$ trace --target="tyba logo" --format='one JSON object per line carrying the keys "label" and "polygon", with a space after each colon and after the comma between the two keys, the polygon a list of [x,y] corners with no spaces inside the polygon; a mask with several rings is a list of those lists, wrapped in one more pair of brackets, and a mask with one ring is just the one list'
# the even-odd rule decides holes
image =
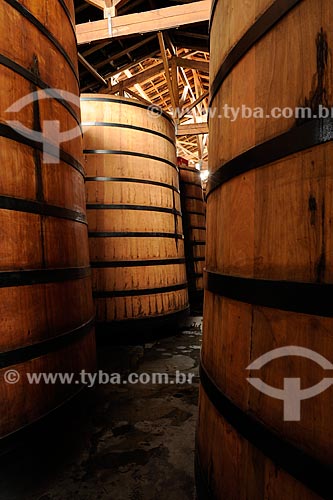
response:
{"label": "tyba logo", "polygon": [[[81,129],[79,125],[68,131],[60,132],[60,124],[59,120],[44,120],[41,126],[42,131],[31,130],[25,126],[18,120],[6,120],[6,123],[17,133],[31,141],[42,144],[43,148],[43,163],[48,163],[55,164],[59,163],[60,151],[60,144],[67,142],[81,135]],[[23,97],[7,108],[6,113],[13,113],[18,112],[28,105],[44,99],[55,99],[69,104],[73,104],[80,109],[80,100],[78,96],[66,91],[58,89],[46,89],[33,92]]]}
{"label": "tyba logo", "polygon": [[[301,421],[301,401],[312,398],[320,394],[333,385],[333,378],[325,378],[317,384],[309,388],[301,389],[301,378],[284,378],[284,389],[278,389],[267,384],[260,379],[251,377],[246,380],[260,392],[273,398],[284,401],[284,421]],[[275,349],[261,356],[247,367],[247,370],[256,370],[260,369],[268,363],[274,360],[282,357],[297,356],[310,359],[326,370],[333,370],[333,364],[324,357],[316,352],[306,348],[297,346],[288,346]]]}

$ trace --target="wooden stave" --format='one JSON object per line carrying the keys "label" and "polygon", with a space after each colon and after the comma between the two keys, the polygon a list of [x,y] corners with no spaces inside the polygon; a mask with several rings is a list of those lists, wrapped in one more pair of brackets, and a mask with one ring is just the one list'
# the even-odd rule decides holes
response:
{"label": "wooden stave", "polygon": [[[141,117],[147,115],[147,107],[132,99],[100,97],[103,104],[116,102],[119,112],[115,111],[112,117],[113,122],[103,116],[103,108],[100,104],[98,95],[82,95],[83,107],[83,129],[95,123],[100,128],[104,122],[104,134],[109,127],[112,132],[119,128],[121,136],[134,130],[140,134],[148,133],[149,140],[142,143],[144,149],[152,138],[168,144],[165,154],[150,154],[150,145],[142,152],[134,148],[125,147],[125,155],[116,149],[112,154],[102,148],[103,165],[98,164],[98,154],[91,152],[85,153],[85,162],[88,173],[88,183],[103,184],[101,190],[105,192],[105,186],[109,182],[109,200],[113,202],[107,209],[112,209],[113,221],[107,227],[106,235],[113,241],[118,237],[125,243],[122,248],[115,244],[106,261],[107,266],[103,269],[101,260],[95,259],[92,263],[94,284],[100,278],[110,275],[110,283],[118,272],[119,279],[125,273],[129,278],[135,269],[140,272],[144,262],[148,260],[151,286],[129,287],[128,295],[135,297],[135,289],[142,295],[147,290],[160,289],[159,293],[152,293],[146,296],[149,301],[155,301],[155,305],[149,305],[149,309],[156,312],[150,314],[147,310],[142,314],[138,310],[126,317],[126,313],[117,315],[122,310],[133,307],[122,295],[121,286],[108,288],[110,297],[95,297],[99,332],[112,326],[118,330],[122,329],[122,325],[133,321],[142,322],[170,317],[187,309],[187,290],[184,261],[182,226],[177,168],[174,161],[174,127],[169,117],[162,114],[163,120],[151,120],[151,129],[142,124],[139,116],[133,121],[121,123],[122,111],[127,104],[129,110],[142,109]],[[97,246],[103,238],[98,238],[98,222],[96,218],[100,214],[100,221],[109,214],[104,208],[94,209],[94,203],[88,203],[89,228],[91,255],[102,255]],[[177,268],[175,276],[165,276],[163,286],[158,287],[159,279],[151,274],[153,269],[162,272],[161,266],[168,260],[168,269]],[[126,209],[122,209],[122,196],[128,196],[129,189],[135,185],[139,190],[140,203],[131,201]],[[124,262],[131,261],[131,246],[137,253],[137,267],[133,263],[127,270]],[[142,225],[135,217],[137,204],[148,220]],[[84,103],[91,100],[98,103],[97,111],[84,109]],[[114,197],[113,179],[119,187],[117,203],[113,207]],[[162,292],[164,285],[166,290],[173,286],[183,288],[174,292]],[[144,244],[143,248],[136,247],[135,237],[139,237]],[[155,192],[155,203],[145,201]],[[101,168],[105,179],[97,181]],[[177,301],[170,305],[174,295],[178,295]],[[108,310],[107,314],[101,320],[102,310]],[[181,261],[175,265],[171,264],[174,259]],[[122,221],[126,219],[127,227],[123,227]],[[176,209],[176,214],[165,213]],[[89,161],[94,157],[94,165]],[[158,265],[153,267],[154,259]],[[90,144],[95,148],[93,139]],[[88,192],[88,201],[92,201]],[[95,294],[99,288],[95,286]],[[104,147],[102,138],[100,144]]]}
{"label": "wooden stave", "polygon": [[[210,145],[211,149],[211,155],[213,178],[218,176],[218,182],[211,182],[210,187],[211,191],[208,192],[208,234],[216,236],[221,229],[225,224],[220,219],[214,223],[212,219],[216,218],[216,213],[221,213],[226,207],[226,203],[236,199],[236,192],[238,197],[247,200],[251,200],[251,183],[257,181],[269,169],[276,169],[276,180],[279,176],[282,178],[283,173],[282,164],[285,172],[290,172],[290,166],[298,153],[300,159],[297,161],[305,163],[309,161],[306,157],[317,154],[319,157],[316,158],[318,163],[324,162],[320,157],[328,157],[332,151],[330,145],[317,145],[314,150],[303,151],[299,153],[296,149],[293,155],[286,159],[282,159],[270,164],[268,160],[265,167],[254,170],[249,169],[236,175],[232,173],[232,168],[236,163],[233,164],[229,161],[241,154],[253,145],[249,141],[254,135],[248,134],[245,142],[239,142],[237,150],[234,140],[232,147],[225,148],[226,139],[225,137],[220,152],[217,144],[218,140],[216,131],[220,130],[216,125],[215,134],[215,140],[211,137]],[[251,390],[246,388],[244,384],[239,383],[237,388],[232,387],[236,385],[229,382],[229,387],[227,381],[231,378],[245,381],[246,375],[243,376],[240,369],[238,372],[221,374],[218,369],[218,363],[226,366],[231,361],[226,358],[218,357],[213,351],[217,349],[214,343],[214,337],[220,339],[223,343],[224,350],[228,348],[231,355],[232,352],[232,346],[226,347],[225,343],[228,333],[224,326],[213,330],[213,326],[208,319],[204,325],[203,363],[210,375],[216,382],[222,391],[230,397],[245,412],[253,412],[257,418],[264,421],[268,429],[282,433],[284,430],[282,425],[278,421],[281,416],[281,409],[278,404],[274,406],[275,412],[278,416],[274,419],[269,413],[269,404],[258,403],[258,397]],[[277,320],[280,315],[280,322],[290,322],[294,329],[298,329],[298,334],[291,335],[284,329],[280,332],[274,327],[271,335],[275,338],[275,345],[286,342],[292,344],[306,345],[316,351],[320,352],[324,355],[332,351],[332,345],[325,338],[324,332],[330,329],[330,318],[321,318],[317,316],[312,317],[303,312],[290,313],[268,308],[259,304],[252,307],[253,313],[258,319],[262,314],[272,319],[274,325]],[[233,266],[231,261],[227,259],[227,253],[223,254],[223,258],[215,251],[216,255],[214,255],[214,247],[216,250],[216,245],[222,245],[220,238],[214,245],[211,237],[207,250],[207,269],[211,271],[218,272],[224,275],[244,276],[248,278],[258,278],[259,282],[263,279],[284,280],[289,281],[291,278],[297,281],[315,282],[317,278],[316,273],[302,270],[294,270],[291,274],[290,270],[284,270],[284,274],[281,277],[282,262],[277,266],[274,273],[269,274],[270,271],[268,266],[260,269],[258,265],[252,269],[250,265],[245,265],[244,261],[239,261]],[[331,454],[324,444],[324,435],[315,438],[309,435],[311,432],[311,425],[307,422],[308,431],[303,435],[298,431],[296,433],[294,428],[284,433],[283,438],[299,447],[301,451],[305,451],[310,457],[323,463],[323,468],[331,466],[332,462]],[[245,315],[246,305],[236,301],[220,297],[217,292],[213,293],[207,289],[205,296],[207,305],[206,314],[206,318],[210,317],[213,318],[213,303],[215,306],[215,310],[223,307],[224,317],[233,317],[230,315]],[[288,16],[290,16],[290,24],[297,21],[297,17],[305,19],[310,18],[301,14],[302,10],[306,13],[307,9],[311,9],[310,2],[304,2],[298,6],[295,1],[295,8],[290,10],[286,15],[285,19],[279,20],[279,33],[283,40],[281,25],[286,29],[285,23]],[[199,431],[198,435],[199,439],[200,455],[205,457],[203,461],[204,476],[208,478],[208,463],[211,459],[206,452],[205,447],[210,447],[211,453],[215,453],[213,449],[216,443],[208,444],[204,439],[203,432],[199,426]],[[320,491],[320,485],[316,484],[314,485],[308,484],[308,489],[299,482],[296,482],[296,487],[293,487],[294,491],[292,498],[300,498],[296,495],[301,495],[307,498],[319,498],[314,491]],[[257,355],[248,356],[248,352],[243,356],[242,365],[247,366],[251,361],[261,354],[264,346],[265,346],[264,352],[269,350],[269,347],[273,348],[273,344],[269,345],[269,340],[262,335],[258,337],[263,343],[262,350],[257,343],[256,349]],[[212,64],[212,68],[213,82],[220,66],[229,57],[232,50],[229,51],[224,49],[215,54],[220,57],[219,62],[217,56]],[[227,76],[223,84],[229,89],[233,71],[235,73],[233,83],[240,78],[241,71],[240,67],[243,62],[251,59],[251,53],[242,58],[236,67],[232,68],[231,74]],[[267,133],[266,140],[275,136],[278,140],[279,135],[287,131],[290,126],[290,120],[286,120],[276,125],[273,133],[271,128]],[[233,491],[229,483],[223,491],[223,484],[220,483],[215,489],[216,498],[223,494],[232,498]],[[244,242],[248,234],[248,240],[251,241],[251,232],[245,230],[245,223],[250,224],[246,215],[246,202],[238,217],[245,220],[243,231],[244,235]],[[246,332],[246,339],[238,338],[238,343],[237,350],[242,344],[245,351],[246,345],[250,342],[248,326],[245,321],[243,327]],[[250,25],[240,25],[238,33],[238,39],[234,32],[232,33],[234,37],[232,45],[236,45],[240,36],[245,34]],[[324,416],[322,408],[326,406],[329,407],[329,401],[328,397],[323,395],[319,407],[319,411],[322,416],[322,420],[326,420],[328,415]],[[308,325],[313,320],[316,331],[321,340],[311,338],[309,328],[304,328],[304,325]],[[233,103],[227,99],[225,94],[220,101],[218,92],[214,97],[213,104],[219,106],[219,102],[226,102]],[[331,282],[331,276],[327,271],[325,276],[320,275],[321,282],[329,285]],[[218,2],[216,2],[215,17],[213,24],[213,32],[215,28],[215,40],[216,38],[218,11]],[[263,37],[257,44],[254,49],[250,49],[249,53],[257,48],[260,55],[264,49],[259,50],[258,47],[261,43],[266,43],[266,50],[268,45]],[[257,10],[255,17],[258,19],[268,6],[267,1],[265,5],[261,5],[262,10]],[[316,405],[318,410],[318,401],[313,400],[312,405],[308,406],[308,412],[313,415],[313,410]],[[311,63],[313,68],[313,60],[317,59],[313,56],[314,51],[312,47],[308,52],[308,58],[312,56]],[[248,192],[246,192],[246,187],[240,188],[241,182],[241,177],[246,179]],[[219,177],[219,170],[222,171],[224,164],[228,169],[228,173]],[[276,498],[274,495],[278,494],[277,484],[275,486],[276,490],[272,489],[269,498]],[[257,144],[261,142],[266,138],[259,134],[256,136]],[[205,411],[204,406],[212,406],[206,400],[202,403],[201,412]],[[324,485],[321,491],[324,498],[329,497]],[[225,193],[226,200],[224,205],[218,201],[222,199],[221,193]],[[249,73],[249,61],[244,66],[243,71]],[[239,481],[241,485],[243,480],[236,479],[236,473],[233,480],[235,485]],[[260,470],[258,470],[257,481],[258,489],[260,482]],[[292,491],[291,478],[287,473],[289,487]],[[206,427],[211,425],[211,417],[207,417]],[[247,482],[246,491],[249,492],[251,488],[251,483]],[[229,210],[227,217],[232,220],[232,210]],[[292,180],[300,178],[300,175],[296,176],[293,171]],[[246,163],[246,159],[239,156],[239,160]],[[248,460],[251,461],[251,456],[252,450],[247,456]],[[308,481],[305,477],[300,477],[300,481]],[[270,178],[267,173],[267,180],[265,186],[267,190],[267,182]],[[244,393],[244,398],[242,398],[240,392],[242,389]],[[309,168],[304,175],[309,177]],[[283,464],[282,469],[278,469],[279,473],[283,474]],[[265,463],[268,468],[269,459],[267,458]],[[248,5],[247,8],[254,9],[253,5]],[[237,136],[237,132],[233,131],[233,137]],[[215,312],[214,319],[217,323],[217,316]],[[230,185],[234,185],[234,190],[230,189]],[[234,247],[236,241],[235,236],[233,240]],[[222,2],[220,2],[220,9],[223,8]],[[319,27],[325,24],[318,22]],[[327,439],[330,441],[331,437],[330,433]],[[244,453],[246,453],[246,445],[244,445]],[[234,209],[234,219],[237,220]],[[324,316],[330,316],[328,311]],[[268,474],[264,479],[269,480]],[[314,5],[312,2],[312,8],[314,13]],[[315,31],[312,25],[311,32]],[[223,157],[220,155],[223,148]],[[268,65],[266,65],[265,70],[267,72]],[[245,489],[240,493],[245,494]],[[328,200],[326,207],[330,205]],[[250,403],[244,400],[248,398]],[[322,179],[325,174],[321,173]],[[238,254],[234,253],[231,258]],[[235,468],[237,464],[233,461]],[[249,131],[252,125],[250,122]],[[326,25],[330,23],[328,19]],[[316,24],[313,20],[311,24]],[[238,267],[241,262],[242,267]],[[303,327],[303,337],[301,333]],[[235,347],[237,343],[237,340],[235,340]],[[204,388],[202,388],[202,393],[204,393]],[[230,162],[230,173],[229,166],[228,162]],[[270,32],[267,38],[271,36]],[[245,15],[242,20],[246,19]],[[256,59],[259,60],[258,54]],[[310,73],[309,69],[306,74]],[[288,496],[292,493],[288,492]],[[328,86],[328,89],[333,87]],[[237,96],[237,89],[235,93]],[[319,169],[313,174],[317,173]],[[284,198],[288,200],[291,198]],[[240,246],[238,250],[240,253]]]}
{"label": "wooden stave", "polygon": [[[13,385],[1,383],[1,397],[6,409],[0,424],[0,436],[10,436],[23,426],[28,426],[62,404],[81,389],[81,385],[69,385],[66,390],[57,383],[54,387],[58,394],[57,399],[45,398],[45,385],[37,389],[28,385],[24,375],[29,363],[38,361],[39,370],[46,372],[57,359],[57,371],[62,372],[74,367],[77,373],[83,368],[90,370],[94,368],[94,328],[85,208],[83,170],[81,165],[81,137],[61,145],[60,165],[40,164],[40,187],[38,192],[33,155],[41,155],[40,147],[9,130],[2,112],[0,136],[2,161],[14,168],[6,170],[6,176],[2,176],[0,189],[2,226],[7,240],[16,243],[10,255],[3,244],[0,251],[1,265],[1,300],[2,318],[7,318],[2,337],[0,361],[2,365],[19,353],[25,361],[5,366],[2,371],[17,369],[21,375],[20,383]],[[47,12],[39,2],[6,2],[1,3],[2,15],[25,27],[24,41],[16,47],[12,40],[12,33],[3,26],[1,66],[3,88],[11,88],[11,92],[4,92],[3,110],[23,96],[41,88],[62,88],[78,96],[78,76],[72,2],[55,2],[53,17],[46,22]],[[58,119],[66,131],[79,125],[79,106],[62,100],[59,93],[59,99],[39,100],[40,120],[48,118]],[[29,103],[24,109],[11,116],[29,128],[33,129],[33,106]],[[76,346],[70,344],[71,331],[82,330],[82,355],[74,364]],[[48,63],[48,57],[51,52],[64,64],[64,72],[56,79]],[[63,29],[57,42],[52,20],[64,17]],[[68,341],[66,349],[67,359],[60,356],[56,346]],[[50,341],[55,348],[49,353],[40,349]],[[44,34],[37,28],[43,21],[46,29]],[[44,248],[40,244],[41,230],[44,235]],[[72,314],[61,313],[72,305]],[[38,55],[34,55],[34,47],[39,47]],[[12,406],[18,407],[17,413],[11,411]],[[27,395],[33,393],[35,397],[30,399]],[[26,404],[22,404],[24,391]],[[21,304],[21,309],[17,310],[17,304]],[[70,185],[77,185],[75,191]]]}
{"label": "wooden stave", "polygon": [[203,274],[204,266],[205,246],[201,244],[197,246],[196,242],[204,242],[206,237],[205,207],[204,204],[200,175],[197,169],[186,166],[178,161],[180,176],[180,185],[182,200],[182,209],[184,216],[184,222],[186,219],[185,238],[185,243],[187,250],[187,272],[189,287],[190,298],[195,306],[201,304],[203,300]]}

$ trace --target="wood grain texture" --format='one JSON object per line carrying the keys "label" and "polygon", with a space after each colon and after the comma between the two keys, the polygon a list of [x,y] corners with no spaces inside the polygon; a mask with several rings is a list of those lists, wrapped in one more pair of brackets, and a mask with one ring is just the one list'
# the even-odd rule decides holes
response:
{"label": "wood grain texture", "polygon": [[190,304],[198,305],[202,304],[203,298],[203,272],[205,265],[204,259],[205,255],[206,226],[205,213],[205,204],[203,200],[203,193],[201,183],[200,173],[197,169],[189,167],[187,161],[178,157],[178,165],[180,172],[180,186],[182,205],[184,231],[186,254],[186,260],[189,289]]}
{"label": "wood grain texture", "polygon": [[[145,106],[132,99],[106,97],[102,95],[83,94],[81,100],[84,140],[87,206],[88,210],[90,253],[93,270],[93,282],[98,326],[128,320],[164,317],[186,309],[188,305],[184,248],[178,173],[176,166],[175,137],[174,125],[167,117],[152,115]],[[183,287],[178,290],[166,290],[171,287]]]}
{"label": "wood grain texture", "polygon": [[[66,401],[81,389],[80,385],[28,385],[26,372],[78,372],[83,369],[90,371],[94,369],[95,356],[94,331],[92,326],[79,338],[70,337],[66,346],[47,352],[40,348],[43,342],[60,339],[90,322],[93,316],[93,309],[89,260],[87,225],[77,219],[77,215],[83,222],[85,214],[84,177],[73,164],[83,161],[81,136],[59,145],[64,155],[59,164],[43,163],[43,153],[32,144],[22,144],[20,136],[6,137],[6,120],[16,120],[31,130],[43,130],[44,120],[59,121],[62,132],[78,126],[80,118],[78,93],[77,52],[73,27],[74,7],[72,0],[65,1],[71,20],[59,1],[41,2],[34,0],[23,0],[12,5],[6,2],[0,3],[1,35],[1,56],[0,161],[3,168],[0,183],[0,222],[1,232],[0,255],[0,309],[1,325],[0,358],[1,368],[0,398],[2,409],[0,421],[0,437],[6,436],[39,419]],[[39,95],[38,101],[28,103],[19,111],[7,114],[6,109],[20,99],[40,89],[40,85],[71,92],[78,101],[69,105],[53,98],[46,99]],[[15,368],[21,376],[20,382],[14,385],[5,384],[3,376],[5,370]],[[42,278],[27,284],[27,275],[32,269]],[[10,353],[19,362],[12,366],[5,366]],[[28,17],[18,11],[22,6],[28,11]],[[12,203],[12,209],[5,208],[4,199]],[[57,212],[59,216],[49,214],[51,208]],[[71,162],[66,162],[66,154],[72,157]],[[38,23],[47,28],[44,34]]]}
{"label": "wood grain texture", "polygon": [[[208,195],[206,269],[231,276],[325,284],[333,281],[332,220],[332,172],[330,167],[333,150],[332,143],[326,143],[289,156],[259,168],[233,178]],[[210,117],[210,167],[211,177],[222,166],[242,153],[297,126],[295,118],[274,119],[266,117],[273,107],[323,106],[333,107],[333,93],[331,49],[333,45],[333,9],[330,1],[303,0],[249,50],[224,81],[213,102],[213,107],[221,111],[224,104],[235,107],[245,105],[251,108],[263,107],[265,119],[239,119],[233,121],[215,116]],[[247,366],[261,355],[278,347],[293,346],[307,347],[333,361],[333,319],[272,309],[235,301],[206,291],[205,298],[202,360],[209,374],[224,394],[243,411],[254,416],[268,428],[312,457],[332,467],[333,462],[332,403],[332,388],[313,398],[302,402],[302,417],[300,422],[283,422],[283,403],[262,394],[247,383]],[[203,468],[216,498],[241,499],[317,499],[317,495],[276,466],[231,428],[215,410],[202,389],[201,394],[198,442]],[[220,0],[216,7],[211,36],[211,82],[234,46],[272,2],[268,1],[244,2],[241,9],[237,0]],[[325,376],[325,372],[313,362],[299,357],[274,360],[259,372],[252,373],[270,385],[282,388],[284,377],[301,377],[303,388],[313,386]],[[317,66],[326,53],[328,57],[323,67]]]}

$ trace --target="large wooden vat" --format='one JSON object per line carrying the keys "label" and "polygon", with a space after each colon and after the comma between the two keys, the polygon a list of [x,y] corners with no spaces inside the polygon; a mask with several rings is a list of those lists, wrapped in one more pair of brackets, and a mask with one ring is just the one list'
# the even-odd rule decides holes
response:
{"label": "large wooden vat", "polygon": [[[278,1],[240,2],[236,0],[214,2],[211,26],[211,107],[217,110],[210,122],[210,178],[208,188],[204,323],[198,436],[198,483],[202,498],[260,500],[332,498],[333,432],[333,391],[329,379],[317,394],[291,407],[300,395],[296,385],[300,382],[302,389],[310,388],[333,374],[327,370],[333,361],[333,309],[332,302],[333,260],[332,221],[333,210],[332,137],[332,118],[321,119],[298,114],[298,119],[284,111],[285,117],[269,118],[272,109],[308,106],[317,117],[320,105],[333,107],[332,69],[333,21],[332,2],[328,0]],[[218,119],[226,102],[233,107],[263,108],[263,118]],[[247,379],[257,378],[282,392],[271,397],[252,385]],[[282,358],[269,361],[262,369],[246,369],[259,357],[271,351]],[[295,384],[288,405],[275,397],[286,397],[288,384]],[[318,354],[327,359],[325,370],[316,363]],[[287,352],[275,350],[287,347]]]}
{"label": "large wooden vat", "polygon": [[[0,161],[2,168],[0,183],[0,224],[1,230],[0,253],[0,400],[1,404],[0,437],[3,438],[41,418],[70,398],[82,388],[81,384],[29,384],[26,373],[53,373],[62,372],[76,373],[83,369],[90,371],[94,368],[95,351],[93,325],[93,312],[84,190],[84,174],[82,164],[82,152],[78,90],[77,53],[73,23],[74,11],[73,1],[53,1],[49,2],[4,0],[0,4],[1,34],[1,66]],[[50,157],[43,157],[43,145],[36,141],[33,131],[45,131],[45,121],[59,122],[61,132],[77,128],[77,137],[60,145],[60,161],[56,164],[57,149],[46,145]],[[52,98],[45,99],[40,95],[32,102],[31,95],[17,112],[7,113],[7,109],[20,99],[43,88],[62,89],[76,95],[77,103],[65,101],[57,90]],[[17,132],[21,126],[27,127],[29,134],[24,136]],[[17,120],[20,124],[9,126],[6,120]],[[48,137],[49,144],[57,145]]]}
{"label": "large wooden vat", "polygon": [[[144,105],[135,100],[94,94],[81,96],[81,105],[84,139],[85,168],[87,173],[86,184],[90,253],[93,276],[93,291],[96,305],[98,330],[105,333],[114,341],[118,341],[117,331],[122,330],[137,340],[140,329],[146,331],[149,326],[155,327],[158,322],[176,318],[188,309],[188,299],[178,175],[175,153],[175,136],[174,125],[167,115],[155,115]],[[134,329],[133,320],[137,320]]]}
{"label": "large wooden vat", "polygon": [[184,233],[187,274],[189,290],[189,299],[192,310],[202,312],[203,300],[203,274],[205,255],[205,241],[206,237],[205,216],[205,204],[203,200],[203,194],[201,182],[200,173],[196,168],[189,167],[188,161],[180,157],[177,159],[180,175],[180,186]]}

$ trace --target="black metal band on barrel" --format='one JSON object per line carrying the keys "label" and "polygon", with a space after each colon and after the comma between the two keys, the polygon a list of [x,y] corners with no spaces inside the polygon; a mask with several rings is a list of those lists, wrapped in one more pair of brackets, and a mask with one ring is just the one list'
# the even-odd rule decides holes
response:
{"label": "black metal band on barrel", "polygon": [[4,368],[10,366],[14,366],[31,360],[60,350],[72,344],[81,338],[90,333],[94,325],[94,318],[91,318],[90,320],[77,328],[59,335],[48,340],[9,351],[0,353],[0,368]]}
{"label": "black metal band on barrel", "polygon": [[[33,130],[30,138],[21,135],[19,131],[14,129],[8,125],[0,123],[0,136],[11,140],[21,144],[25,145],[43,152],[43,144],[33,139]],[[66,152],[62,150],[58,150],[54,145],[45,141],[44,144],[46,150],[49,155],[56,157],[76,170],[83,176],[85,175],[84,170],[81,164],[72,156]]]}
{"label": "black metal band on barrel", "polygon": [[164,158],[151,155],[148,154],[129,151],[115,150],[98,150],[92,149],[94,150],[88,149],[90,150],[84,150],[83,153],[86,154],[104,154],[121,155],[138,157],[142,158],[149,159],[161,162],[171,166],[173,168],[178,172],[178,167],[172,162]]}
{"label": "black metal band on barrel", "polygon": [[87,220],[85,214],[61,207],[47,204],[42,202],[22,199],[18,198],[4,196],[0,196],[0,209],[21,212],[46,216],[65,219],[80,223],[87,225]]}
{"label": "black metal band on barrel", "polygon": [[100,102],[106,102],[120,104],[128,106],[132,106],[147,110],[155,116],[159,115],[165,117],[174,127],[174,123],[173,119],[158,106],[153,104],[149,106],[142,103],[123,100],[115,98],[111,99],[106,97],[105,98],[97,97],[81,97],[81,101]]}
{"label": "black metal band on barrel", "polygon": [[325,143],[333,140],[333,118],[325,119],[313,119],[282,134],[277,137],[256,146],[236,157],[219,168],[210,178],[206,198],[208,198],[212,192],[223,184],[238,176],[271,163],[285,158],[291,155]]}
{"label": "black metal band on barrel", "polygon": [[219,0],[213,0],[211,7],[210,17],[209,24],[209,34],[210,32],[210,31],[214,17],[217,5]]}
{"label": "black metal band on barrel", "polygon": [[202,189],[202,188],[201,184],[197,183],[198,182],[185,181],[181,180],[180,183],[186,185],[196,186],[196,187],[200,188],[201,191]]}
{"label": "black metal band on barrel", "polygon": [[[278,23],[296,6],[303,0],[276,0],[254,23],[237,43],[228,55],[219,70],[212,84],[211,88],[210,107],[211,107],[216,95],[224,81],[234,68],[256,43],[262,38]],[[215,12],[217,1],[213,7],[213,16]]]}
{"label": "black metal band on barrel", "polygon": [[195,200],[203,202],[203,198],[202,197],[194,196],[185,196],[185,200]]}
{"label": "black metal band on barrel", "polygon": [[215,272],[209,271],[205,271],[205,289],[211,292],[237,301],[264,307],[299,313],[328,317],[333,317],[333,284],[323,284],[313,283],[280,281],[239,277],[226,275]]}
{"label": "black metal band on barrel", "polygon": [[192,230],[202,230],[206,231],[206,227],[204,226],[189,226],[189,229]]}
{"label": "black metal band on barrel", "polygon": [[194,246],[203,246],[207,243],[204,241],[191,241],[190,244]]}
{"label": "black metal band on barrel", "polygon": [[146,289],[127,290],[105,291],[93,292],[93,298],[110,298],[125,297],[140,296],[149,295],[179,291],[187,289],[187,283],[182,283],[182,284],[165,287]]}
{"label": "black metal band on barrel", "polygon": [[58,0],[64,12],[70,23],[76,42],[77,41],[75,25],[71,16],[71,14],[64,0]]}
{"label": "black metal band on barrel", "polygon": [[6,271],[0,272],[0,288],[27,286],[41,284],[63,282],[81,279],[88,277],[91,273],[90,267],[85,267],[83,268],[71,268],[49,269],[26,270],[14,271]]}
{"label": "black metal band on barrel", "polygon": [[85,181],[90,182],[113,182],[136,183],[141,184],[152,185],[167,188],[172,190],[179,194],[180,192],[178,188],[172,185],[166,183],[155,181],[143,179],[128,178],[120,177],[122,178],[108,177],[104,177],[99,176],[95,177],[86,177]]}
{"label": "black metal band on barrel", "polygon": [[205,213],[201,212],[191,211],[187,211],[187,214],[192,215],[206,216],[205,215]]}
{"label": "black metal band on barrel", "polygon": [[142,132],[154,135],[164,139],[171,143],[174,147],[175,143],[175,140],[164,134],[150,129],[138,126],[120,123],[102,122],[82,122],[82,126],[110,127],[111,128],[121,128],[139,131]]}
{"label": "black metal band on barrel", "polygon": [[333,468],[309,455],[292,444],[284,440],[268,428],[261,422],[248,413],[246,413],[233,403],[216,385],[201,362],[200,369],[200,378],[202,386],[211,403],[225,420],[241,435],[258,449],[278,466],[285,470],[286,472],[318,494],[323,498],[328,500],[332,498],[332,482]]}
{"label": "black metal band on barrel", "polygon": [[80,119],[77,115],[74,110],[69,103],[69,102],[62,98],[60,94],[54,89],[53,89],[42,80],[35,74],[2,54],[0,54],[0,64],[6,67],[17,74],[21,76],[28,81],[29,81],[38,87],[46,91],[45,93],[52,96],[53,99],[61,104],[71,115],[75,120],[80,128],[82,134],[81,122]]}
{"label": "black metal band on barrel", "polygon": [[130,267],[158,266],[173,265],[183,264],[187,261],[183,258],[178,259],[160,259],[140,260],[114,261],[91,262],[91,267],[97,269],[101,268],[103,269],[107,268]]}
{"label": "black metal band on barrel", "polygon": [[183,234],[172,233],[156,232],[123,232],[89,232],[89,238],[111,238],[115,237],[128,238],[128,237],[133,238],[166,238],[183,240],[184,238]]}
{"label": "black metal band on barrel", "polygon": [[192,261],[193,260],[195,262],[203,262],[205,261],[205,257],[193,257]]}
{"label": "black metal band on barrel", "polygon": [[166,213],[181,216],[181,212],[178,211],[172,208],[152,206],[138,205],[116,204],[87,204],[87,210],[133,210],[148,211]]}
{"label": "black metal band on barrel", "polygon": [[79,76],[78,78],[77,70],[73,62],[68,54],[59,42],[54,36],[34,15],[24,6],[16,0],[6,0],[4,1],[16,10],[42,33],[54,46],[62,55],[68,64],[74,75],[78,85],[80,85]]}
{"label": "black metal band on barrel", "polygon": [[197,169],[196,168],[184,167],[179,166],[179,170],[182,171],[186,171],[197,174],[198,178],[200,175],[200,171]]}

